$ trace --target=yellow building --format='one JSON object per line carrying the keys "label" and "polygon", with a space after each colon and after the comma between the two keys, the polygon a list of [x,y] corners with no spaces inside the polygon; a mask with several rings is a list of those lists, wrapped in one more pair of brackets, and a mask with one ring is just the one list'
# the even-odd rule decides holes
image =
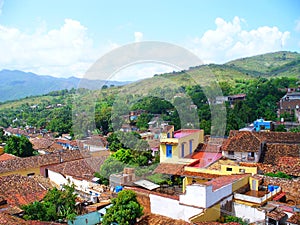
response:
{"label": "yellow building", "polygon": [[[199,144],[204,142],[204,134],[203,130],[197,129],[182,129],[174,132],[174,127],[173,127],[162,133],[160,141],[160,162],[179,163],[179,161],[192,154]],[[191,161],[186,159],[187,163]]]}

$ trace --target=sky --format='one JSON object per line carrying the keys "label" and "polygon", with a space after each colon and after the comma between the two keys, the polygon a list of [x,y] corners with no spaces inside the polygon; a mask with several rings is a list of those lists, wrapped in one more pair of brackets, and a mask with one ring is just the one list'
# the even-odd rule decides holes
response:
{"label": "sky", "polygon": [[[249,1],[231,0],[226,1],[218,0],[203,1],[199,0],[178,1],[164,0],[141,1],[135,0],[122,1],[110,0],[90,0],[86,1],[72,0],[23,0],[0,0],[0,69],[20,70],[45,75],[50,75],[58,77],[83,76],[88,69],[102,56],[117,48],[134,42],[153,41],[165,42],[180,46],[195,54],[205,63],[224,63],[234,59],[283,50],[300,52],[300,0],[253,0]],[[112,80],[136,80],[151,76],[155,74],[171,71],[175,68],[160,64],[146,63],[142,65],[133,65],[115,74]]]}

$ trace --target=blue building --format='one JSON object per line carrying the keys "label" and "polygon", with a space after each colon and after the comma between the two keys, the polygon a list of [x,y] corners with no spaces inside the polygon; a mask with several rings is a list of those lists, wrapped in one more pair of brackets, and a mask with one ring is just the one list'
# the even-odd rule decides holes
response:
{"label": "blue building", "polygon": [[263,131],[269,131],[273,130],[273,122],[271,121],[266,121],[262,119],[258,119],[253,123],[254,125],[254,129],[256,132]]}

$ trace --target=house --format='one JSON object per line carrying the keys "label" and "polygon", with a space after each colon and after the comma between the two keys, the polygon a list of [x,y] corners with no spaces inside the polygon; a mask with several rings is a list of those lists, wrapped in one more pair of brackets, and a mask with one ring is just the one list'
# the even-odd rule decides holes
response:
{"label": "house", "polygon": [[182,171],[182,175],[187,178],[186,182],[183,182],[183,190],[180,192],[171,192],[169,193],[161,192],[160,189],[151,190],[139,187],[131,187],[127,186],[124,188],[133,190],[137,193],[138,199],[143,199],[142,201],[146,210],[152,213],[172,218],[194,223],[208,221],[216,221],[220,216],[221,208],[228,200],[232,199],[232,192],[243,186],[248,182],[249,174],[230,175],[224,176],[218,176],[210,174],[194,173],[191,175],[187,172]]}
{"label": "house", "polygon": [[132,182],[136,181],[135,176],[135,169],[133,168],[124,168],[124,171],[121,173],[115,174],[111,174],[109,178],[109,183],[111,188],[113,189],[117,187],[118,186],[122,186],[130,182]]}
{"label": "house", "polygon": [[240,161],[257,162],[259,161],[264,146],[262,141],[252,132],[246,131],[240,131],[233,134],[233,131],[228,139],[222,146],[222,152],[223,156],[232,159]]}
{"label": "house", "polygon": [[179,163],[180,161],[183,163],[189,163],[196,160],[186,158],[187,156],[192,155],[194,151],[200,143],[204,143],[204,134],[203,130],[197,129],[182,129],[174,132],[174,126],[166,126],[161,135],[160,144],[160,162],[168,162]]}
{"label": "house", "polygon": [[262,119],[256,119],[258,120],[254,121],[253,126],[254,124],[254,129],[256,132],[263,131],[273,131],[274,129],[274,123],[271,121],[266,121]]}
{"label": "house", "polygon": [[0,177],[14,174],[18,174],[26,176],[37,175],[42,175],[47,177],[47,172],[46,168],[51,165],[59,164],[63,162],[72,161],[77,159],[81,159],[85,156],[84,152],[78,151],[68,151],[48,154],[23,158],[16,157],[8,160],[0,161]]}
{"label": "house", "polygon": [[42,200],[46,194],[49,187],[45,186],[36,180],[30,177],[19,175],[8,175],[10,176],[6,176],[0,177],[0,195],[4,197],[7,202],[8,205],[13,206],[18,206],[18,207],[24,204],[28,204],[33,202]]}
{"label": "house", "polygon": [[98,197],[103,190],[96,187],[99,186],[95,184],[93,180],[95,172],[98,172],[101,166],[107,157],[104,156],[100,157],[94,157],[76,160],[62,163],[55,165],[46,167],[48,178],[58,186],[62,186],[68,184],[74,184],[76,190],[89,194],[91,198],[93,195]]}
{"label": "house", "polygon": [[83,146],[83,150],[85,150],[91,152],[104,151],[108,150],[107,145],[108,147],[108,143],[105,137],[97,135],[89,137],[87,140],[85,140],[81,141]]}
{"label": "house", "polygon": [[297,120],[300,124],[300,92],[287,92],[280,100],[278,106],[279,104],[278,111],[278,117],[282,117],[284,115],[282,114],[289,115],[290,115],[291,119],[293,119],[295,115],[297,118]]}
{"label": "house", "polygon": [[300,133],[284,132],[261,132],[239,131],[231,131],[229,136],[222,146],[222,152],[223,156],[232,159],[240,161],[249,162],[260,162],[270,164],[274,164],[281,157],[288,156],[295,157],[299,157],[300,153]]}

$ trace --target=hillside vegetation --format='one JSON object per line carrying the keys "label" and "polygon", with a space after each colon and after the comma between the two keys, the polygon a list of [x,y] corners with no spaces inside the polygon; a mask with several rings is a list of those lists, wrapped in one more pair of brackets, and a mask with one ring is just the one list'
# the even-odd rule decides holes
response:
{"label": "hillside vegetation", "polygon": [[[277,120],[277,103],[285,93],[284,88],[299,86],[299,53],[277,52],[233,61],[223,65],[204,65],[191,68],[187,71],[176,72],[159,75],[120,87],[107,87],[100,90],[77,89],[55,91],[43,96],[31,97],[16,101],[12,101],[0,104],[0,126],[10,126],[19,127],[32,126],[58,132],[58,134],[71,133],[78,137],[88,136],[91,132],[105,134],[119,129],[124,122],[123,115],[127,115],[132,110],[142,109],[147,111],[147,115],[143,115],[138,121],[130,121],[131,125],[136,125],[143,130],[147,128],[147,124],[154,114],[161,114],[161,118],[171,124],[175,125],[175,129],[186,128],[203,128],[206,134],[212,133],[212,129],[217,129],[213,133],[221,135],[233,129],[238,129],[245,126],[258,118],[263,118],[269,120]],[[234,108],[227,103],[213,107],[216,96],[224,96],[242,93],[247,95],[246,100],[238,103]],[[271,75],[271,71],[277,71],[277,75]],[[225,124],[222,123],[222,118],[226,118]]]}

